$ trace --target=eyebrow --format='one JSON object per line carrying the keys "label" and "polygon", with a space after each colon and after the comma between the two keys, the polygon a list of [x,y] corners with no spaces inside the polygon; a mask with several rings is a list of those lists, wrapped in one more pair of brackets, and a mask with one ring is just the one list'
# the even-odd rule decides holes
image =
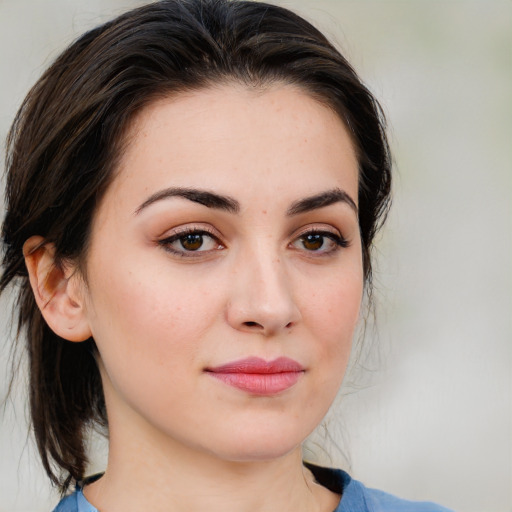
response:
{"label": "eyebrow", "polygon": [[137,208],[135,212],[137,214],[150,205],[158,201],[174,197],[180,197],[205,206],[209,208],[217,209],[226,211],[230,213],[239,213],[240,209],[240,205],[238,201],[233,198],[203,190],[190,188],[172,187],[159,191],[152,195]]}
{"label": "eyebrow", "polygon": [[[192,188],[172,187],[157,192],[144,201],[135,211],[137,215],[144,209],[154,203],[168,198],[179,197],[201,204],[209,208],[222,210],[235,214],[239,213],[241,209],[240,204],[237,200],[231,197],[199,189]],[[301,199],[292,203],[286,212],[287,216],[294,216],[331,205],[340,202],[347,204],[353,209],[357,215],[358,209],[354,201],[346,192],[339,188],[335,188],[312,196]]]}
{"label": "eyebrow", "polygon": [[292,204],[287,211],[287,216],[292,216],[304,213],[331,205],[339,202],[347,204],[352,208],[357,215],[358,213],[358,209],[354,201],[350,196],[350,195],[341,189],[335,188],[297,201]]}

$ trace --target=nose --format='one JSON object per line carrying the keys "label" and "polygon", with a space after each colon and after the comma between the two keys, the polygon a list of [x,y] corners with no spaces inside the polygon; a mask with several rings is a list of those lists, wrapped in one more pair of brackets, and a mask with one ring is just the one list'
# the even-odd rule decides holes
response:
{"label": "nose", "polygon": [[236,267],[233,277],[229,302],[227,308],[227,321],[234,328],[240,331],[257,333],[267,337],[288,331],[301,320],[301,313],[294,299],[293,287],[284,264],[276,255],[267,255],[268,251],[254,251],[240,258],[240,262]]}

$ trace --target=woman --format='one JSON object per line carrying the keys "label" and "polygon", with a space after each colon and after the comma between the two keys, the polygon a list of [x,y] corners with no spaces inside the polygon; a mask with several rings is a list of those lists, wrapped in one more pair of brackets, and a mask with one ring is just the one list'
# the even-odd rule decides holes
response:
{"label": "woman", "polygon": [[[75,480],[79,487],[59,504],[56,511],[209,510],[443,510],[436,505],[407,502],[365,487],[343,472],[303,464],[301,443],[321,421],[341,385],[364,292],[371,293],[371,245],[388,208],[390,189],[390,158],[379,106],[338,51],[311,25],[287,10],[260,3],[194,0],[158,2],[130,12],[84,35],[58,58],[30,92],[15,120],[8,142],[7,214],[2,228],[5,251],[1,290],[17,279],[19,287],[19,325],[28,337],[31,413],[40,455],[49,477],[65,493]],[[105,474],[86,479],[86,429],[93,425],[108,427],[109,459]]]}

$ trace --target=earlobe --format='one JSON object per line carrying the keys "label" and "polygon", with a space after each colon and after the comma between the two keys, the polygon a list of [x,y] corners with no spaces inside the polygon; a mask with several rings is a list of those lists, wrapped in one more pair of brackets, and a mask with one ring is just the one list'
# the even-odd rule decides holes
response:
{"label": "earlobe", "polygon": [[23,247],[23,252],[31,286],[38,306],[49,327],[59,336],[70,341],[77,342],[84,341],[92,336],[82,298],[77,294],[79,276],[75,273],[73,268],[58,265],[55,260],[55,250],[53,244],[45,242],[44,238],[37,236],[33,236],[26,241]]}

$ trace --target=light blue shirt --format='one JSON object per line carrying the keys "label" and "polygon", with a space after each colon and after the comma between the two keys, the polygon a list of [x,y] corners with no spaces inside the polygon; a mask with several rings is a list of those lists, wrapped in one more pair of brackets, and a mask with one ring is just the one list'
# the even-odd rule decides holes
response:
{"label": "light blue shirt", "polygon": [[[430,502],[421,502],[404,500],[378,490],[365,487],[361,482],[352,479],[345,471],[320,467],[307,464],[308,468],[313,472],[317,481],[332,491],[342,495],[339,505],[333,512],[451,512],[450,510]],[[78,485],[76,491],[69,496],[63,498],[53,512],[100,512],[90,504],[84,496],[81,488]]]}

